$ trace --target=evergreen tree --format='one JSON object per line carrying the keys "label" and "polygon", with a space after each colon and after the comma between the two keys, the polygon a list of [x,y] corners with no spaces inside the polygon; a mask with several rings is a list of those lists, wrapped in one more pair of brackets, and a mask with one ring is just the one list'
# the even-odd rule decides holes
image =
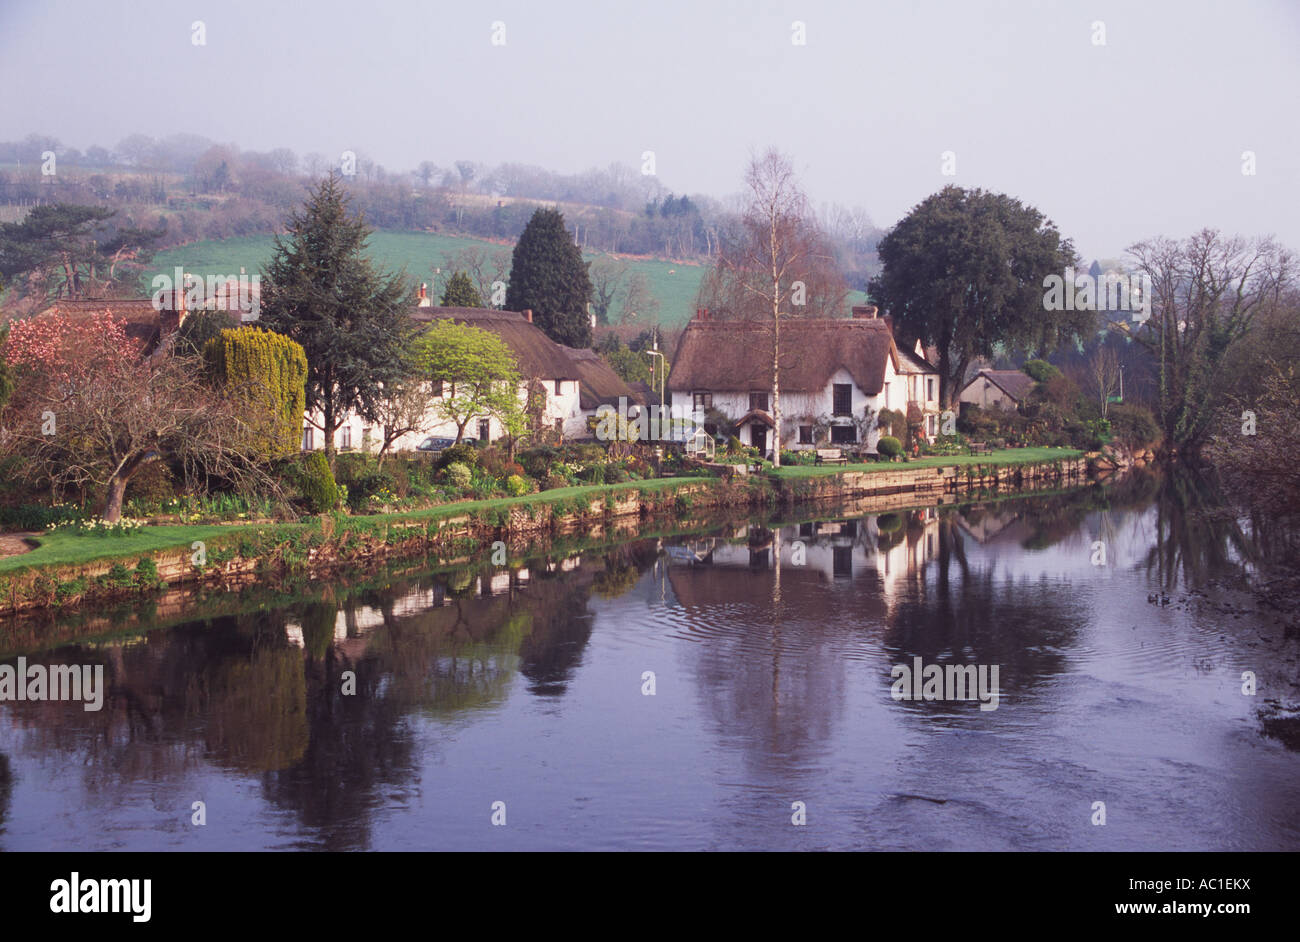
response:
{"label": "evergreen tree", "polygon": [[468,274],[462,271],[456,271],[448,281],[441,300],[441,305],[450,307],[483,308],[484,304]]}
{"label": "evergreen tree", "polygon": [[591,327],[587,307],[592,291],[587,265],[567,232],[562,214],[555,210],[538,208],[524,229],[514,250],[510,277],[506,298],[506,309],[518,311],[530,309],[534,312],[534,323],[556,342],[574,347],[588,347],[591,342]]}
{"label": "evergreen tree", "polygon": [[355,215],[336,175],[332,173],[313,190],[302,210],[291,214],[285,237],[276,236],[273,259],[264,271],[261,324],[301,344],[307,356],[306,408],[325,438],[326,456],[333,460],[335,435],[351,411],[371,422],[376,420],[384,382],[397,382],[409,373],[409,341],[415,335],[404,273],[390,274],[380,271],[365,253],[371,231],[359,214]]}
{"label": "evergreen tree", "polygon": [[892,316],[900,346],[911,347],[917,339],[937,348],[941,404],[953,406],[970,365],[979,357],[992,358],[998,345],[1021,347],[1034,354],[1053,350],[1061,343],[1092,332],[1096,315],[1090,311],[1049,310],[1044,303],[1045,276],[1061,275],[1077,261],[1073,247],[1039,211],[1007,195],[950,186],[922,201],[879,242],[878,253],[884,270],[870,282],[870,295]]}

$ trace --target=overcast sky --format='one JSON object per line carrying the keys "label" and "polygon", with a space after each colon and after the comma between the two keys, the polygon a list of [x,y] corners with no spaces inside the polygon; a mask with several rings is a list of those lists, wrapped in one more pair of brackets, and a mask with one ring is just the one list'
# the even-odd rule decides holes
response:
{"label": "overcast sky", "polygon": [[[670,189],[721,196],[736,192],[750,150],[774,145],[791,155],[812,200],[865,206],[879,226],[891,226],[913,205],[947,183],[1004,191],[1040,208],[1087,257],[1115,256],[1130,242],[1154,235],[1184,236],[1205,225],[1250,235],[1273,233],[1300,250],[1300,1],[1136,2],[723,2],[716,0],[409,2],[382,0],[172,0],[0,0],[0,140],[48,132],[70,147],[112,146],[128,134],[190,132],[251,150],[362,151],[391,171],[410,169],[422,160],[516,161],[569,173],[618,161],[640,167],[642,151],[654,150],[659,177]],[[203,20],[206,46],[191,43],[191,25]],[[1243,151],[1254,151],[1257,173],[1243,176]],[[955,153],[956,174],[942,174],[943,152]],[[494,21],[505,23],[505,45],[492,45]],[[796,45],[796,20],[804,24],[806,45]],[[1104,23],[1105,45],[1095,45],[1096,22]]]}

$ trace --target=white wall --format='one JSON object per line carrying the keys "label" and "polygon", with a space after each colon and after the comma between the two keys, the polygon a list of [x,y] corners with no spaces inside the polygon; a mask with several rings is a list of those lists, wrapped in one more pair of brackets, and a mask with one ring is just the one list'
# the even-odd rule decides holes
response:
{"label": "white wall", "polygon": [[[547,428],[554,429],[558,419],[563,422],[563,437],[568,438],[587,437],[586,416],[580,409],[579,386],[577,380],[562,380],[558,396],[554,379],[541,381],[546,393],[543,422]],[[369,450],[376,453],[382,445],[382,432],[378,427],[350,413],[335,434],[335,448],[341,451],[362,451],[366,429],[371,429]],[[431,405],[418,432],[401,435],[390,447],[390,451],[413,451],[423,439],[430,436],[454,439],[456,435],[455,424],[438,418]],[[312,427],[312,450],[324,449],[324,436],[320,429],[311,424],[323,420],[318,412],[304,417],[304,427]],[[465,440],[477,439],[479,435],[479,421],[477,416],[466,425],[464,435]],[[490,418],[490,437],[494,440],[504,435],[504,429],[498,419]],[[526,402],[526,386],[520,386],[520,403]]]}

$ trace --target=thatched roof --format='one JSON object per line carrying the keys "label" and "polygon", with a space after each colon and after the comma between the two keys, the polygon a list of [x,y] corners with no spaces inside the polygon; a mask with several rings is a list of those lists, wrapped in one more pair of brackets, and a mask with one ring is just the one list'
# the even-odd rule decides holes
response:
{"label": "thatched roof", "polygon": [[[831,319],[791,319],[781,325],[782,359],[780,381],[782,391],[816,392],[824,389],[837,369],[845,368],[866,395],[878,395],[884,384],[886,365],[891,356],[897,369],[899,360],[888,323],[882,318]],[[772,376],[772,333],[767,324],[696,319],[690,322],[681,337],[669,376],[670,385],[677,390],[747,391],[770,388]]]}
{"label": "thatched roof", "polygon": [[448,319],[458,323],[489,330],[498,335],[514,352],[520,371],[525,378],[551,380],[580,380],[579,368],[563,347],[555,342],[519,312],[490,309],[428,306],[411,308],[411,317],[418,322],[429,323],[435,320]]}
{"label": "thatched roof", "polygon": [[968,386],[975,381],[982,375],[1016,401],[1023,401],[1029,394],[1037,382],[1031,377],[1019,370],[999,370],[985,369],[972,378]]}
{"label": "thatched roof", "polygon": [[118,320],[125,320],[125,331],[128,339],[138,346],[142,353],[149,353],[155,349],[160,339],[161,327],[160,312],[154,305],[152,298],[131,298],[127,299],[79,299],[75,300],[61,299],[55,302],[42,313],[60,313],[71,316],[90,316],[106,312]]}
{"label": "thatched roof", "polygon": [[625,398],[629,404],[635,403],[644,405],[646,401],[643,395],[630,387],[599,354],[589,349],[580,349],[561,346],[575,364],[579,374],[580,407],[584,410],[593,410],[604,404],[618,406],[620,397]]}

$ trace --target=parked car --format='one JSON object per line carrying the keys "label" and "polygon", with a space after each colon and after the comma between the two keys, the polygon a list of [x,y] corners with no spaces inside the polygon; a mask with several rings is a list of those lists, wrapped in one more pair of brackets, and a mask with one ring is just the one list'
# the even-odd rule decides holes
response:
{"label": "parked car", "polygon": [[455,440],[447,438],[428,437],[417,446],[417,450],[423,452],[438,452],[447,448],[455,444]]}

